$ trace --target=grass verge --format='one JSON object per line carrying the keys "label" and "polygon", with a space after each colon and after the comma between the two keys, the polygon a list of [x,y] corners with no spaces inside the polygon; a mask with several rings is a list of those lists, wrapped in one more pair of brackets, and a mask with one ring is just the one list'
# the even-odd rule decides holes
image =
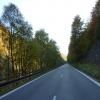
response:
{"label": "grass verge", "polygon": [[53,68],[53,69],[49,69],[34,75],[24,79],[18,81],[7,85],[2,87],[0,87],[0,96],[1,96],[6,93],[8,93],[8,92],[21,86],[30,81],[35,79],[36,78],[37,78],[42,75],[54,69],[56,68]]}
{"label": "grass verge", "polygon": [[99,82],[100,82],[100,69],[99,65],[93,64],[75,64],[75,67],[81,71],[82,71],[95,79]]}

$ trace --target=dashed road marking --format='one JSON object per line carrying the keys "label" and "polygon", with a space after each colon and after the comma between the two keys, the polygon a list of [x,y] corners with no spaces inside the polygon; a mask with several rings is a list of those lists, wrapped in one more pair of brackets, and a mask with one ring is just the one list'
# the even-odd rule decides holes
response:
{"label": "dashed road marking", "polygon": [[56,100],[57,97],[55,96],[53,96],[53,100]]}
{"label": "dashed road marking", "polygon": [[[38,80],[51,73],[52,72],[57,71],[55,70],[59,70],[59,68],[62,68],[66,66],[66,64],[65,64],[61,66],[60,67],[50,71],[38,77],[27,83],[11,91],[1,96],[0,95],[0,99],[1,99],[15,92],[28,85]],[[54,100],[56,100],[55,98]]]}

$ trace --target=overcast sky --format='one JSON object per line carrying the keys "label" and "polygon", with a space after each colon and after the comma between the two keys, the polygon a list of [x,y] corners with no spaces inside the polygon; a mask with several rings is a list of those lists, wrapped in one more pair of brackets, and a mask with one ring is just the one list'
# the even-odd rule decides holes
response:
{"label": "overcast sky", "polygon": [[32,25],[34,33],[37,30],[41,29],[45,29],[46,32],[49,33],[50,38],[54,39],[57,43],[58,46],[60,50],[63,54],[67,54],[68,52],[68,47],[70,40],[71,30],[71,26],[74,16],[77,16],[75,15],[79,14],[83,20],[88,21],[90,17],[90,13],[95,4],[97,0],[0,0],[0,16],[2,13],[4,5],[8,5],[9,3],[13,3],[18,6],[18,7],[26,20]]}

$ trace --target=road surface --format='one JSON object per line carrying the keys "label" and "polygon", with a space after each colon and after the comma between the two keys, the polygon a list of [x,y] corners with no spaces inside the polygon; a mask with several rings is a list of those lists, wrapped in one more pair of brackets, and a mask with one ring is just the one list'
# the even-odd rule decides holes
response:
{"label": "road surface", "polygon": [[23,85],[25,86],[18,88],[20,89],[15,90],[12,92],[0,97],[0,100],[100,100],[100,87],[95,84],[90,80],[83,75],[68,64],[66,64],[62,66],[44,75],[39,78],[32,81],[26,85]]}

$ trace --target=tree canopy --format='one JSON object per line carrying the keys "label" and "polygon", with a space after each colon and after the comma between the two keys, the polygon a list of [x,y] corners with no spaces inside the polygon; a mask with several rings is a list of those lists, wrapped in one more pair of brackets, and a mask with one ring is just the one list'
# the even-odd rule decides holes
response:
{"label": "tree canopy", "polygon": [[[54,68],[58,66],[63,63],[63,59],[61,57],[60,52],[54,40],[50,40],[48,34],[42,29],[35,32],[35,36],[33,39],[33,30],[31,25],[26,21],[25,20],[22,14],[18,8],[17,7],[17,6],[11,3],[11,4],[8,5],[4,7],[4,11],[0,19],[1,24],[2,23],[0,27],[4,27],[2,28],[0,28],[0,35],[3,43],[6,43],[5,47],[8,53],[6,54],[4,58],[3,57],[4,56],[0,56],[0,59],[1,57],[3,61],[2,65],[4,62],[5,64],[2,68],[0,64],[0,73],[2,73],[0,78],[6,78],[7,80],[20,77],[34,73],[35,73],[38,71],[42,72],[48,69]],[[5,37],[6,35],[6,39],[2,39]],[[1,34],[4,33],[5,33],[5,35]],[[1,64],[1,61],[0,63]]]}
{"label": "tree canopy", "polygon": [[99,40],[100,40],[100,0],[98,0],[95,6],[92,11],[91,16],[91,17],[90,21],[84,24],[84,22],[80,20],[82,19],[78,16],[75,17],[73,22],[72,25],[72,33],[70,41],[71,40],[69,47],[68,60],[70,62],[78,62],[82,61],[89,51],[94,43]]}

